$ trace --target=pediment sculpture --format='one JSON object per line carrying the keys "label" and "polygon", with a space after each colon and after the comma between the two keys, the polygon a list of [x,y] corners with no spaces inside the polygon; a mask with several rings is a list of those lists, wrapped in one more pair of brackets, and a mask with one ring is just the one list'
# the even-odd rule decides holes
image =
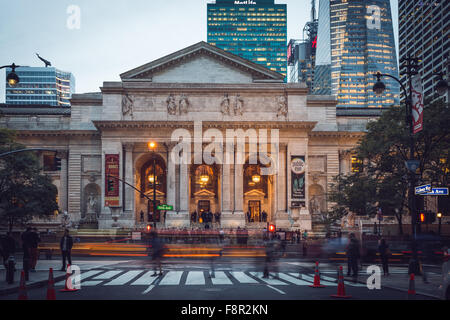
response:
{"label": "pediment sculpture", "polygon": [[187,114],[189,110],[190,104],[190,103],[186,95],[184,94],[182,94],[182,95],[179,102],[179,109],[180,115],[183,114]]}
{"label": "pediment sculpture", "polygon": [[288,105],[286,96],[283,95],[283,96],[278,97],[277,104],[278,102],[278,110],[277,117],[281,117],[282,116],[286,117],[288,114]]}
{"label": "pediment sculpture", "polygon": [[221,103],[221,111],[223,115],[230,115],[230,100],[228,96],[228,94],[225,94]]}
{"label": "pediment sculpture", "polygon": [[175,97],[173,94],[170,94],[166,101],[167,105],[168,114],[171,115],[176,115],[177,111],[177,107]]}
{"label": "pediment sculpture", "polygon": [[130,115],[132,118],[133,116],[133,112],[134,102],[132,98],[127,94],[125,94],[122,99],[122,112],[123,116]]}
{"label": "pediment sculpture", "polygon": [[244,101],[242,97],[238,94],[236,97],[236,99],[234,109],[234,113],[236,116],[239,115],[243,115],[244,107]]}

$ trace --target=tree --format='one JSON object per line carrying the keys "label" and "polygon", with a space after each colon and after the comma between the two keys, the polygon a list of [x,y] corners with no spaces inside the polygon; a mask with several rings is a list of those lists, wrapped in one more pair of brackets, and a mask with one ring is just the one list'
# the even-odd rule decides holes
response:
{"label": "tree", "polygon": [[[41,168],[38,160],[32,152],[21,152],[0,158],[0,223],[8,225],[10,232],[14,225],[23,225],[27,223],[35,217],[47,217],[53,214],[59,208],[56,201],[57,193],[57,189],[52,183],[50,177],[41,174]],[[17,143],[14,131],[7,129],[0,129],[0,153],[22,149],[25,147]]]}
{"label": "tree", "polygon": [[[381,115],[379,119],[368,124],[366,134],[352,151],[360,161],[360,168],[355,172],[345,175],[338,176],[330,194],[330,201],[335,202],[337,207],[345,208],[360,215],[373,214],[375,207],[381,207],[383,214],[396,216],[402,234],[402,217],[405,209],[410,210],[407,199],[408,193],[408,173],[405,163],[409,158],[409,144],[410,140],[409,127],[405,122],[405,108],[392,107]],[[450,111],[442,100],[431,103],[427,101],[424,111],[424,129],[414,136],[415,159],[420,160],[420,166],[416,173],[418,184],[430,183],[434,186],[447,186],[449,181],[450,145]]]}

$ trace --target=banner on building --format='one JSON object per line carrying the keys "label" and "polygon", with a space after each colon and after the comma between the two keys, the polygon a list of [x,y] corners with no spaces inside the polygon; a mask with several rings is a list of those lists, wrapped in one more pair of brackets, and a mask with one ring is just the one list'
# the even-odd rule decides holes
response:
{"label": "banner on building", "polygon": [[113,154],[111,155],[105,155],[105,207],[117,207],[120,205],[119,188],[119,182],[118,178],[120,177],[119,172],[120,174],[120,158],[118,154]]}
{"label": "banner on building", "polygon": [[305,199],[305,175],[306,165],[304,156],[291,156],[291,198],[294,200]]}
{"label": "banner on building", "polygon": [[412,92],[412,113],[413,129],[413,133],[415,134],[423,130],[423,112],[424,108],[423,95],[423,89],[421,80],[420,75],[417,75],[412,78],[412,84],[411,88]]}

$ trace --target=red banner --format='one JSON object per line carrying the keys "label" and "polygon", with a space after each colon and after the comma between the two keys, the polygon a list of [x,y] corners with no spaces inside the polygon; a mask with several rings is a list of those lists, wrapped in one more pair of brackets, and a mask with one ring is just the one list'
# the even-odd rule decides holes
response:
{"label": "red banner", "polygon": [[413,135],[423,130],[423,112],[424,108],[423,95],[423,89],[421,81],[420,75],[416,75],[416,76],[412,78],[412,102],[411,100],[412,105]]}
{"label": "red banner", "polygon": [[120,158],[118,154],[112,155],[105,155],[105,207],[117,207],[120,205],[119,190],[119,182],[118,178],[120,177],[119,172],[120,174]]}

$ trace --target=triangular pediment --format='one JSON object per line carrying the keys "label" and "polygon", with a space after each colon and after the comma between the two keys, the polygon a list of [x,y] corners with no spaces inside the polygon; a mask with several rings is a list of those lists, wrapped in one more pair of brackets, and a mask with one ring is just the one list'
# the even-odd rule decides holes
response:
{"label": "triangular pediment", "polygon": [[266,194],[262,191],[258,189],[253,189],[249,191],[244,194],[247,197],[255,197],[259,198],[260,197],[264,197],[265,195]]}
{"label": "triangular pediment", "polygon": [[206,189],[202,189],[200,190],[195,193],[194,192],[194,196],[201,197],[213,197],[215,196],[214,192],[210,191]]}
{"label": "triangular pediment", "polygon": [[211,45],[205,42],[201,42],[134,69],[120,75],[123,81],[151,81],[155,83],[250,83],[259,81],[270,82],[283,82],[284,76],[269,69]]}

